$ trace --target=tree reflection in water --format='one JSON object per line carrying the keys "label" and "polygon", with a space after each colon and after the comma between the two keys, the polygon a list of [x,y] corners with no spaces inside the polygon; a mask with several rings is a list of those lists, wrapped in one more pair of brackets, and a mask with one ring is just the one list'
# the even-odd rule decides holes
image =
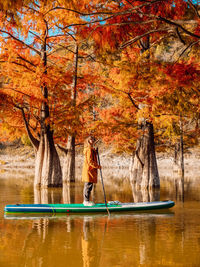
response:
{"label": "tree reflection in water", "polygon": [[[135,254],[135,264],[144,265],[150,261],[153,257],[156,257],[156,242],[155,238],[157,229],[156,222],[156,217],[150,215],[147,220],[138,221],[133,219],[133,228],[137,229],[133,236],[133,240],[135,249],[131,252],[130,248],[126,249],[128,237],[124,240],[117,228],[119,223],[117,216],[111,216],[110,220],[106,215],[100,217],[93,215],[83,215],[79,217],[71,215],[65,215],[61,221],[57,221],[57,223],[49,218],[38,218],[32,222],[32,228],[27,236],[23,249],[26,263],[32,261],[37,262],[37,266],[44,266],[45,258],[49,264],[52,261],[51,256],[43,252],[49,247],[53,247],[55,242],[59,239],[59,243],[63,248],[62,255],[64,255],[63,259],[67,264],[67,259],[77,258],[77,261],[82,261],[82,267],[104,266],[104,263],[108,262],[116,264],[118,260],[122,264],[123,259],[117,257],[122,257],[123,254],[132,259],[131,253]],[[74,185],[68,184],[64,184],[62,191],[57,191],[54,189],[34,189],[34,203],[41,203],[45,204],[52,203],[75,203],[76,198],[75,197]],[[131,184],[132,194],[134,202],[139,202],[160,201],[160,189],[142,190],[136,190],[133,183]],[[113,251],[112,244],[120,251],[121,256],[115,253],[115,259],[110,253],[105,259],[102,255],[106,247],[110,247]],[[69,254],[70,248],[77,248],[77,245],[80,249],[80,252],[74,256]],[[176,180],[175,186],[178,190],[183,188],[180,180]],[[77,236],[77,229],[82,233]],[[96,193],[94,189],[93,196],[95,199]],[[120,223],[122,224],[123,219],[121,216]],[[65,244],[61,242],[64,237]],[[30,253],[31,247],[30,249],[32,243],[32,253]],[[38,244],[34,241],[39,239]],[[67,234],[69,235],[67,239]]]}
{"label": "tree reflection in water", "polygon": [[60,193],[60,189],[50,188],[52,189],[43,188],[39,188],[35,187],[34,190],[34,204],[42,204],[57,203],[61,203],[62,198],[62,194]]}
{"label": "tree reflection in water", "polygon": [[173,174],[174,182],[174,189],[176,200],[178,200],[182,202],[184,202],[184,175],[185,174],[181,175],[178,173],[174,172]]}
{"label": "tree reflection in water", "polygon": [[159,201],[160,199],[160,189],[156,188],[146,189],[140,189],[136,188],[135,183],[131,183],[132,192],[133,196],[133,201],[136,202],[146,202]]}

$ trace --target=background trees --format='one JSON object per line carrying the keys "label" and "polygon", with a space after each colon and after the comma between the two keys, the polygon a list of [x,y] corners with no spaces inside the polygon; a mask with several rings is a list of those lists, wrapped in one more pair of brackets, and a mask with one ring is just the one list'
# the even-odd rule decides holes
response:
{"label": "background trees", "polygon": [[[128,138],[123,138],[127,129],[131,129],[132,137],[135,138],[135,123],[137,118],[141,129],[141,134],[138,140],[131,167],[131,180],[137,181],[138,185],[146,188],[159,186],[159,179],[154,147],[154,140],[153,123],[159,128],[159,118],[161,123],[164,120],[170,124],[170,118],[165,116],[165,101],[162,102],[162,110],[161,115],[156,114],[158,102],[159,82],[159,76],[163,74],[159,67],[166,59],[161,56],[160,61],[156,52],[162,46],[166,47],[171,42],[178,42],[182,44],[178,56],[178,60],[188,52],[190,48],[198,44],[199,40],[198,29],[199,22],[198,3],[190,1],[176,1],[172,3],[171,1],[152,1],[148,2],[140,1],[124,1],[116,7],[112,7],[115,12],[112,17],[107,19],[103,27],[98,27],[94,35],[94,39],[99,49],[101,47],[100,58],[108,64],[112,64],[108,71],[112,80],[112,94],[116,96],[114,102],[113,106],[109,105],[110,113],[111,117],[104,110],[104,120],[110,118],[111,125],[115,124],[112,130],[116,129],[116,136],[119,136],[118,130],[121,126],[125,109],[126,118],[129,113],[129,119],[124,123],[123,132],[120,131],[120,138],[123,148],[127,147]],[[188,102],[182,109],[183,113],[179,114],[179,133],[182,137],[183,128],[183,124],[182,114],[186,113],[190,105]],[[179,78],[173,77],[176,88],[177,95],[180,95],[181,82]],[[127,100],[132,107],[132,119],[127,108]],[[175,63],[176,58],[171,53],[170,61],[177,66]],[[117,60],[110,55],[114,54],[119,57],[120,64],[117,64]],[[162,91],[163,96],[166,92]],[[190,98],[190,94],[186,96]],[[117,113],[115,111],[117,105]]]}
{"label": "background trees", "polygon": [[[8,128],[13,130],[13,135],[17,134],[17,130],[22,131],[24,126],[35,150],[36,159],[35,176],[35,185],[44,187],[53,186],[58,186],[62,184],[62,175],[59,158],[55,146],[55,142],[62,142],[74,136],[79,126],[79,114],[84,105],[81,101],[81,97],[76,104],[76,99],[78,95],[78,88],[81,88],[80,96],[90,83],[91,76],[85,70],[80,77],[77,76],[82,74],[78,69],[78,58],[83,52],[78,52],[79,42],[81,47],[81,40],[78,36],[78,30],[75,26],[84,21],[81,17],[84,6],[76,2],[72,3],[59,3],[56,1],[33,1],[27,7],[24,3],[20,10],[20,25],[8,18],[1,21],[0,29],[1,35],[1,73],[3,81],[2,92],[11,98],[11,102],[12,108],[8,110],[3,122]],[[67,166],[71,169],[72,162]],[[87,103],[85,98],[83,102]],[[79,8],[79,12],[75,10]],[[80,78],[80,82],[76,81]]]}
{"label": "background trees", "polygon": [[[184,56],[192,50],[198,50],[199,44],[199,12],[197,3],[190,1],[113,1],[84,1],[80,3],[76,1],[14,1],[15,5],[11,6],[6,2],[0,2],[1,16],[0,27],[1,37],[1,75],[2,85],[0,98],[2,119],[1,121],[2,129],[7,130],[10,136],[16,137],[21,135],[25,128],[35,150],[36,160],[35,185],[47,187],[61,185],[63,181],[74,181],[75,159],[75,144],[83,141],[85,135],[93,133],[101,137],[105,142],[115,144],[118,151],[125,151],[132,154],[132,163],[131,179],[143,187],[159,187],[159,180],[154,145],[156,136],[156,143],[167,142],[172,139],[172,134],[181,136],[185,122],[193,121],[190,128],[190,134],[195,121],[198,125],[198,105],[196,101],[198,97],[197,78],[199,66],[193,64],[194,58],[190,58],[190,63],[186,64],[190,55]],[[165,62],[166,57],[159,57],[160,53],[165,53],[169,44],[177,41],[182,44],[177,58],[170,57],[171,66]],[[59,158],[54,144],[58,143],[66,154],[63,171],[61,171]],[[175,62],[183,58],[185,62]]]}

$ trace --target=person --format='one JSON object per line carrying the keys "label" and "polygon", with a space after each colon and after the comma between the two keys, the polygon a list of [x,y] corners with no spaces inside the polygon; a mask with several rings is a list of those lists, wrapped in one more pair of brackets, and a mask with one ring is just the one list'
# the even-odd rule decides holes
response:
{"label": "person", "polygon": [[86,183],[84,184],[83,197],[83,204],[86,206],[90,206],[94,205],[94,203],[90,201],[89,202],[91,192],[93,187],[93,183],[97,183],[97,170],[101,168],[102,167],[98,164],[97,155],[97,151],[94,147],[95,142],[95,138],[93,136],[89,136],[86,140],[84,146],[84,160],[82,172],[82,181]]}

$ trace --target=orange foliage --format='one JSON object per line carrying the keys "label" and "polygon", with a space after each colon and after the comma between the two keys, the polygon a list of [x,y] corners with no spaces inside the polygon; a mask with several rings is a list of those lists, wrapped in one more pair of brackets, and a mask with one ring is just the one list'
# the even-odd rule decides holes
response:
{"label": "orange foliage", "polygon": [[[38,138],[41,127],[41,110],[44,103],[49,108],[49,116],[46,117],[45,122],[54,132],[54,137],[57,142],[65,142],[69,134],[76,134],[80,139],[87,126],[83,118],[90,117],[87,113],[91,114],[90,106],[94,101],[91,95],[93,94],[94,84],[98,85],[98,78],[95,73],[95,64],[85,64],[83,57],[87,58],[87,52],[83,46],[84,41],[79,33],[80,23],[85,23],[84,14],[91,11],[94,2],[90,5],[88,1],[60,1],[55,5],[54,1],[35,1],[30,7],[26,6],[19,10],[21,27],[19,28],[15,25],[10,23],[10,19],[3,17],[0,26],[0,31],[1,51],[0,55],[1,65],[1,76],[3,80],[3,84],[0,93],[10,100],[2,110],[2,125],[1,129],[2,135],[14,138],[21,136],[25,129],[21,110],[25,111],[25,118],[34,137]],[[79,46],[78,78],[76,88],[77,93],[76,106],[74,107],[71,100],[71,96],[73,89],[73,82],[75,75],[75,71],[74,60],[75,56],[74,52],[75,44]]]}

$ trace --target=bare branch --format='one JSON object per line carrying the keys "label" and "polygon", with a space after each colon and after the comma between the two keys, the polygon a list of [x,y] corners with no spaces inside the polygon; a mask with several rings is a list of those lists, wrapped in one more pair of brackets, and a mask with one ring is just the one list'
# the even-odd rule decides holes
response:
{"label": "bare branch", "polygon": [[197,8],[192,2],[191,0],[188,0],[189,4],[195,12],[198,18],[200,18],[200,15]]}
{"label": "bare branch", "polygon": [[39,11],[29,6],[24,5],[26,6],[23,7],[27,8],[27,9],[37,13],[39,13]]}
{"label": "bare branch", "polygon": [[146,36],[150,35],[152,33],[158,32],[162,32],[166,31],[167,32],[171,29],[169,28],[164,28],[162,29],[157,29],[146,32],[145,33],[135,37],[135,38],[132,39],[126,42],[120,46],[120,49],[122,49],[136,42]]}
{"label": "bare branch", "polygon": [[31,96],[18,90],[14,88],[9,87],[11,88],[8,87],[4,87],[1,89],[6,90],[11,90],[21,94],[30,98],[31,98]]}
{"label": "bare branch", "polygon": [[128,96],[131,102],[137,110],[138,109],[139,109],[138,105],[136,104],[131,96],[131,93],[126,93]]}
{"label": "bare branch", "polygon": [[25,46],[32,50],[39,55],[41,55],[41,54],[38,50],[31,46],[27,44],[10,33],[6,31],[0,29],[0,32],[4,33],[11,37],[13,39],[19,42]]}
{"label": "bare branch", "polygon": [[136,109],[139,109],[138,105],[136,104],[134,100],[131,96],[131,93],[130,92],[126,92],[122,90],[114,88],[110,85],[111,86],[113,90],[121,92],[127,95],[133,105]]}
{"label": "bare branch", "polygon": [[63,10],[72,12],[82,16],[87,16],[100,15],[104,15],[113,14],[113,12],[98,12],[84,13],[77,10],[75,10],[71,9],[58,6],[56,7],[55,7],[47,11],[44,15],[44,16],[53,11],[58,10]]}
{"label": "bare branch", "polygon": [[179,39],[185,46],[186,44],[181,35],[179,31],[179,29],[180,28],[176,27],[176,32]]}
{"label": "bare branch", "polygon": [[[83,23],[79,23],[71,24],[67,26],[62,28],[63,29],[65,29],[76,26],[84,26],[96,23],[99,23],[104,22],[119,15],[118,13],[117,15],[113,15],[105,18],[106,19],[100,19],[92,21],[88,21]],[[101,26],[103,26],[102,24]]]}
{"label": "bare branch", "polygon": [[200,40],[196,40],[198,41],[195,41],[189,44],[182,52],[179,56],[179,57],[176,62],[183,56],[186,51],[194,45],[198,43],[199,41],[200,43]]}
{"label": "bare branch", "polygon": [[17,108],[21,110],[23,119],[25,124],[26,130],[30,140],[35,149],[37,150],[39,146],[39,140],[36,139],[32,134],[30,130],[28,122],[25,115],[24,109],[19,107],[20,106],[16,106]]}
{"label": "bare branch", "polygon": [[[35,71],[24,65],[20,63],[13,61],[9,62],[17,65],[20,66],[21,66],[25,68],[30,71],[35,73]],[[2,61],[1,60],[1,62],[2,62]]]}
{"label": "bare branch", "polygon": [[200,39],[200,35],[198,35],[194,33],[193,33],[190,31],[186,29],[181,25],[175,22],[168,19],[164,18],[160,16],[157,17],[156,15],[157,19],[166,23],[170,25],[176,26],[177,27],[183,30],[183,32],[184,32],[189,35],[196,38]]}
{"label": "bare branch", "polygon": [[43,40],[39,37],[41,36],[39,36],[33,32],[31,31],[29,31],[29,32],[40,40],[42,41]]}
{"label": "bare branch", "polygon": [[27,63],[28,63],[34,67],[36,67],[36,65],[30,61],[24,58],[20,55],[18,53],[18,59],[20,59],[26,62]]}
{"label": "bare branch", "polygon": [[58,144],[56,144],[59,149],[63,152],[66,154],[64,155],[67,155],[69,150],[65,148]]}
{"label": "bare branch", "polygon": [[48,14],[48,13],[53,11],[56,10],[63,10],[72,12],[78,14],[82,16],[91,16],[98,15],[96,16],[105,15],[121,15],[130,13],[134,10],[136,10],[146,6],[151,6],[153,4],[161,2],[166,2],[166,0],[156,0],[152,1],[141,1],[142,3],[141,5],[137,6],[130,5],[133,7],[128,10],[120,12],[116,12],[116,13],[109,11],[102,11],[98,12],[84,13],[77,10],[66,8],[58,6],[51,9],[47,11],[44,15]]}

